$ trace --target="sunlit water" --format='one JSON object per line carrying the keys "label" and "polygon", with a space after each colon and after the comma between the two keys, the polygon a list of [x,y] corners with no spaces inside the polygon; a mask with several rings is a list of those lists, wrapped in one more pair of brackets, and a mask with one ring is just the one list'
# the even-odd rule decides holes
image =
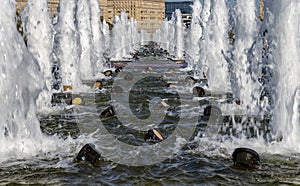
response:
{"label": "sunlit water", "polygon": [[[276,84],[273,115],[273,121],[243,113],[246,119],[250,118],[251,122],[237,121],[230,122],[230,116],[226,116],[219,124],[208,121],[203,117],[203,109],[210,103],[222,106],[220,98],[191,99],[186,105],[179,101],[192,93],[192,85],[185,81],[187,71],[169,61],[146,58],[123,70],[141,78],[153,72],[161,77],[139,82],[130,92],[131,108],[132,113],[124,116],[129,125],[135,125],[138,117],[146,120],[150,113],[148,106],[152,103],[151,99],[160,96],[171,106],[163,111],[166,116],[158,127],[165,137],[169,137],[178,125],[188,126],[193,123],[178,123],[180,117],[197,118],[197,127],[191,141],[185,141],[181,138],[162,151],[154,151],[155,156],[159,157],[170,149],[177,153],[162,161],[153,165],[141,166],[126,166],[115,162],[129,159],[134,162],[133,155],[119,156],[121,149],[113,145],[117,140],[111,141],[103,131],[96,130],[104,126],[111,136],[130,145],[143,146],[145,131],[137,131],[124,126],[116,117],[103,118],[98,115],[107,107],[112,104],[111,97],[112,81],[119,78],[107,79],[103,90],[92,90],[93,80],[85,81],[83,86],[79,78],[80,56],[84,55],[91,59],[89,62],[102,62],[97,60],[93,61],[93,56],[102,52],[101,50],[91,51],[89,47],[97,43],[84,28],[90,20],[79,14],[92,10],[82,5],[79,10],[75,1],[61,1],[58,21],[56,28],[54,53],[61,65],[62,85],[73,85],[86,102],[84,106],[71,106],[53,107],[51,113],[36,115],[36,99],[46,85],[42,71],[49,67],[38,66],[39,60],[30,49],[26,47],[22,37],[16,30],[14,1],[4,1],[1,6],[0,17],[0,45],[1,65],[0,96],[1,100],[0,131],[1,147],[0,184],[41,184],[64,185],[84,184],[93,185],[99,184],[108,185],[120,184],[155,185],[222,184],[226,185],[265,184],[299,184],[299,149],[297,145],[298,139],[299,107],[298,60],[298,20],[293,18],[298,16],[297,9],[300,4],[295,1],[278,1],[267,5],[270,9],[270,17],[262,24],[270,30],[269,40],[272,50],[270,63],[276,67]],[[230,52],[241,60],[241,69],[236,71],[241,77],[236,85],[237,93],[250,108],[255,108],[256,103],[249,105],[247,103],[256,97],[249,87],[256,87],[255,78],[243,68],[249,68],[245,53],[253,45],[255,34],[259,32],[256,20],[249,20],[248,13],[254,11],[254,1],[249,1],[247,10],[242,3],[235,5],[236,14],[241,14],[241,18],[235,21],[243,26],[237,28],[237,47]],[[248,171],[234,169],[231,154],[236,147],[248,147],[254,149],[261,155],[261,164],[258,170]],[[73,161],[80,148],[87,143],[95,143],[100,150],[102,146],[110,148],[111,155],[102,158],[100,168],[94,168],[87,162],[78,163]],[[226,10],[223,1],[205,1],[200,15],[204,27],[209,28],[215,33],[216,29],[209,20],[219,20],[223,14],[212,8],[219,4]],[[159,43],[172,54],[176,54],[176,40],[175,16],[171,21],[163,21],[163,31],[159,32],[159,37],[172,39],[172,43]],[[102,30],[105,48],[109,49],[107,27],[105,22],[99,25]],[[129,53],[133,46],[126,45],[128,41],[120,39],[116,44],[125,44],[125,54],[118,57],[122,58]],[[283,136],[283,142],[276,142],[271,134],[272,129]],[[221,34],[208,42],[217,43],[221,50],[226,47],[220,40]],[[119,108],[125,108],[127,97],[120,97]],[[209,45],[200,45],[200,54],[204,55]],[[98,73],[91,68],[87,76],[92,79]],[[199,62],[196,66],[203,69],[209,68],[209,64]],[[249,86],[246,90],[239,88],[244,80]],[[178,85],[175,89],[166,85],[170,82]],[[223,60],[219,53],[210,56]],[[293,20],[295,24],[287,24],[286,18]],[[131,42],[139,40],[132,33]],[[148,36],[144,33],[141,40],[145,42]],[[272,15],[280,21],[272,22]],[[167,69],[171,67],[175,69],[174,74]],[[229,98],[229,107],[235,105]],[[252,25],[251,29],[244,28],[247,24]],[[131,33],[135,32],[135,26],[131,26]],[[183,143],[188,143],[183,147],[176,147]],[[226,24],[218,22],[223,29]],[[277,31],[282,35],[278,40]],[[96,15],[100,10],[93,10]],[[211,17],[210,10],[215,10]],[[287,66],[283,61],[290,61]],[[79,25],[74,19],[82,22]],[[212,71],[211,77],[217,73]],[[191,107],[195,102],[197,107]],[[145,156],[146,160],[153,158]],[[124,18],[123,23],[129,21]],[[178,93],[183,96],[178,98]],[[179,85],[182,81],[185,85]],[[275,30],[270,29],[273,25]],[[224,30],[219,32],[225,34]],[[250,33],[245,33],[245,29]]]}
{"label": "sunlit water", "polygon": [[[154,165],[137,167],[121,165],[108,160],[112,157],[107,157],[102,160],[100,168],[94,168],[88,162],[78,163],[72,162],[81,147],[86,143],[95,143],[101,139],[100,145],[111,144],[98,132],[94,131],[103,124],[110,133],[119,140],[132,145],[143,145],[145,132],[132,130],[123,126],[123,122],[119,121],[116,117],[104,118],[99,117],[100,113],[108,106],[112,104],[110,100],[110,83],[105,87],[107,91],[103,92],[82,94],[87,104],[83,106],[70,107],[66,110],[54,112],[48,116],[40,117],[42,132],[52,136],[58,136],[62,139],[57,145],[55,152],[51,151],[24,159],[12,158],[1,163],[1,183],[67,184],[119,184],[157,184],[161,185],[180,184],[250,184],[259,183],[263,184],[272,183],[299,183],[298,172],[299,167],[297,154],[285,151],[280,144],[268,143],[263,138],[234,138],[229,134],[223,135],[205,133],[210,128],[202,127],[198,128],[194,134],[194,139],[185,147],[176,154],[160,163]],[[178,113],[182,113],[199,117],[199,123],[206,123],[206,119],[201,119],[203,109],[206,105],[205,103],[199,104],[200,114],[196,113],[196,109],[188,108],[188,105],[179,105],[175,89],[184,94],[189,94],[189,90],[167,88],[163,80],[158,85],[156,80],[137,84],[131,96],[133,99],[132,112],[141,117],[149,114],[149,110],[142,104],[156,96],[162,96],[171,107],[167,110],[167,116],[159,127],[164,136],[171,135],[171,130],[178,121]],[[250,171],[243,171],[232,168],[233,163],[231,156],[234,149],[241,146],[249,147],[258,151],[261,156],[261,165],[258,170]],[[165,81],[177,81],[184,78],[186,74],[180,68],[172,67],[177,71],[173,74],[169,74],[163,69],[154,67],[153,71],[159,74],[166,74]],[[129,67],[125,70],[134,73],[138,71],[146,71],[145,66],[132,68]],[[136,121],[136,117],[132,114],[124,117],[132,121]],[[138,86],[148,88],[141,91]],[[117,153],[116,147],[110,146]],[[163,152],[155,152],[158,156]],[[209,137],[200,137],[205,135]],[[121,105],[126,103],[120,102]]]}

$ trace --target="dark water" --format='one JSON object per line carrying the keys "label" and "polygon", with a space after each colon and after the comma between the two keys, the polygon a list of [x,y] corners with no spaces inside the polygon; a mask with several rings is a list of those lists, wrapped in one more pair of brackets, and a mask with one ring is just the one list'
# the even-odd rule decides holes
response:
{"label": "dark water", "polygon": [[[131,145],[141,146],[146,145],[144,139],[146,132],[133,129],[122,125],[116,116],[108,117],[99,116],[101,112],[111,105],[111,88],[115,77],[104,81],[104,91],[98,91],[94,93],[83,93],[79,95],[85,100],[85,105],[67,108],[45,116],[40,116],[42,131],[49,136],[56,135],[65,140],[66,144],[70,143],[70,149],[65,151],[60,149],[55,152],[39,155],[30,159],[22,159],[3,162],[0,166],[0,184],[19,185],[145,185],[267,185],[295,185],[300,184],[300,167],[298,154],[283,155],[265,152],[263,148],[268,148],[268,142],[257,149],[260,153],[261,161],[259,168],[254,170],[241,170],[233,167],[233,163],[231,155],[235,146],[237,146],[235,137],[243,137],[249,140],[249,144],[253,143],[252,139],[259,138],[266,139],[268,131],[268,120],[254,119],[259,126],[254,126],[244,121],[244,125],[240,131],[232,126],[230,119],[223,117],[220,123],[213,123],[219,128],[223,128],[215,137],[205,138],[206,126],[212,125],[203,116],[203,110],[208,102],[199,101],[200,111],[198,125],[190,141],[180,151],[169,158],[157,164],[145,166],[130,166],[118,164],[104,157],[99,168],[94,167],[87,162],[77,162],[73,161],[81,147],[86,143],[91,142],[92,137],[82,133],[82,129],[77,124],[83,125],[93,123],[98,124],[93,118],[101,121],[108,131],[119,140]],[[149,70],[149,64],[143,66],[123,68],[135,76],[142,72],[143,76],[150,70],[162,75],[159,77],[150,76],[138,82],[128,91],[131,113],[128,118],[135,117],[146,120],[151,114],[149,107],[151,98],[158,97],[165,99],[168,104],[167,114],[157,127],[166,138],[171,135],[178,124],[180,113],[188,108],[181,105],[179,94],[169,88],[168,83],[176,83],[180,78],[184,80],[188,73],[180,71],[180,65],[166,65],[165,69],[154,65]],[[166,72],[170,67],[176,71],[172,73]],[[260,130],[261,136],[254,135]],[[243,122],[238,118],[236,122]],[[188,89],[183,92],[190,93]],[[93,81],[86,84],[92,85]],[[231,103],[228,99],[225,103]],[[249,133],[240,134],[245,131]]]}

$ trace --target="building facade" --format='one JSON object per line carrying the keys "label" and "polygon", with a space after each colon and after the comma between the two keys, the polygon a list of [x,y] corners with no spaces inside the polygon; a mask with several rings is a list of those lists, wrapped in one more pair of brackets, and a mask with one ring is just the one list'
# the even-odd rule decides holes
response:
{"label": "building facade", "polygon": [[191,15],[193,11],[191,6],[193,5],[193,0],[185,0],[181,1],[171,0],[166,0],[165,3],[165,11],[166,17],[169,21],[172,17],[173,11],[174,13],[176,9],[180,9],[181,13],[186,17],[190,17],[188,16]]}
{"label": "building facade", "polygon": [[[57,9],[59,5],[59,0],[48,0],[48,4],[49,12],[52,12],[54,15],[55,17],[57,14]],[[23,10],[26,5],[26,4],[28,0],[16,0],[16,4],[17,12],[19,12]]]}
{"label": "building facade", "polygon": [[165,18],[165,4],[164,0],[100,0],[100,5],[102,13],[102,19],[105,19],[109,23],[113,23],[114,15],[119,15],[123,10],[127,14],[129,19],[134,18],[137,20],[138,26],[139,29],[143,29],[150,33],[152,33],[156,30],[161,27],[162,20]]}
{"label": "building facade", "polygon": [[[114,19],[114,15],[120,15],[121,11],[123,11],[127,14],[129,19],[134,18],[137,20],[138,28],[146,30],[149,33],[153,33],[157,29],[161,27],[161,23],[165,16],[165,0],[99,0],[101,11],[101,19],[105,19],[109,24],[112,24]],[[49,11],[52,12],[56,17],[57,13],[57,9],[59,5],[59,0],[48,0]],[[27,0],[16,0],[17,8],[19,12],[25,7]]]}

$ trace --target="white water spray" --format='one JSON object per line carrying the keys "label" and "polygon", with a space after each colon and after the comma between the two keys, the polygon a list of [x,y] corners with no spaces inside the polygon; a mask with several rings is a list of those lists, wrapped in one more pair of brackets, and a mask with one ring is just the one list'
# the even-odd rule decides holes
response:
{"label": "white water spray", "polygon": [[212,9],[212,14],[208,22],[207,21],[206,41],[205,43],[207,46],[206,56],[208,69],[207,75],[208,79],[208,85],[210,90],[217,90],[227,92],[230,90],[230,84],[228,72],[229,72],[227,61],[225,59],[223,53],[226,53],[229,49],[229,40],[228,36],[229,28],[229,21],[228,10],[225,0],[212,0],[212,4],[211,11]]}
{"label": "white water spray", "polygon": [[186,49],[187,51],[186,60],[189,64],[189,67],[193,69],[196,69],[196,66],[200,58],[199,51],[200,50],[199,45],[200,39],[202,35],[201,19],[200,16],[202,10],[202,6],[199,0],[195,0],[193,5],[192,8],[193,10],[192,17],[189,34],[187,39],[188,41]]}
{"label": "white water spray", "polygon": [[171,20],[168,21],[168,26],[167,35],[168,33],[167,39],[168,45],[168,49],[167,49],[170,55],[175,57],[175,15],[173,12]]}
{"label": "white water spray", "polygon": [[37,60],[40,66],[43,77],[40,81],[45,81],[46,86],[39,96],[37,103],[39,112],[47,108],[51,108],[52,84],[52,75],[51,71],[53,64],[53,58],[52,54],[53,48],[53,27],[51,23],[50,14],[48,11],[47,1],[43,0],[39,1],[29,0],[22,14],[22,21],[24,25],[24,33],[27,39],[27,47],[30,52]]}
{"label": "white water spray", "polygon": [[81,84],[81,80],[78,76],[79,72],[78,73],[79,63],[79,40],[76,26],[75,25],[76,5],[75,0],[69,0],[67,1],[60,1],[59,7],[60,7],[58,15],[57,36],[57,41],[58,41],[57,45],[58,49],[57,54],[58,58],[61,68],[62,84],[66,86],[72,86],[75,90],[79,88]]}
{"label": "white water spray", "polygon": [[175,35],[175,43],[176,41],[175,50],[175,55],[176,59],[180,59],[180,60],[184,58],[184,29],[183,24],[182,17],[180,9],[176,9],[175,14],[176,14],[176,18]]}
{"label": "white water spray", "polygon": [[110,48],[110,32],[108,23],[104,20],[103,19],[102,27],[102,31],[104,39],[104,50],[105,48],[104,52],[108,52],[107,50],[111,49]]}
{"label": "white water spray", "polygon": [[286,147],[292,147],[299,150],[300,132],[299,134],[300,129],[299,112],[300,95],[299,91],[300,67],[300,38],[300,17],[299,9],[300,7],[300,2],[296,0],[288,0],[284,1],[276,0],[271,3],[268,2],[266,5],[269,9],[271,14],[267,20],[271,39],[270,49],[272,52],[272,56],[273,62],[276,68],[276,79],[277,85],[275,88],[275,107],[273,113],[273,127],[275,132],[282,135]]}
{"label": "white water spray", "polygon": [[16,29],[15,14],[16,16],[15,1],[9,0],[7,1],[3,1],[0,7],[0,57],[1,61],[0,70],[0,96],[1,102],[0,113],[0,140],[2,143],[0,147],[0,162],[13,158],[18,158],[31,157],[43,152],[49,147],[51,143],[41,132],[39,123],[36,117],[36,100],[41,90],[44,86],[43,77],[38,63],[28,51],[21,36]]}
{"label": "white water spray", "polygon": [[98,74],[103,71],[104,60],[103,56],[105,45],[105,40],[104,35],[101,28],[102,28],[102,26],[100,18],[101,13],[100,8],[99,1],[97,0],[90,0],[91,14],[91,20],[92,40],[92,49],[94,53],[94,58],[93,60],[95,63],[96,68],[95,73]]}
{"label": "white water spray", "polygon": [[111,44],[112,60],[118,60],[116,61],[132,59],[131,58],[133,57],[129,54],[133,51],[133,48],[137,46],[137,44],[132,42],[138,42],[144,38],[140,38],[140,37],[146,37],[143,39],[147,40],[147,33],[141,33],[144,35],[140,36],[137,30],[137,25],[135,20],[128,21],[128,16],[123,12],[122,11],[120,17],[116,15],[115,16],[112,33]]}
{"label": "white water spray", "polygon": [[93,38],[91,26],[92,25],[91,20],[91,18],[90,1],[84,0],[79,0],[78,3],[77,8],[78,30],[79,34],[81,51],[79,63],[80,71],[80,76],[82,80],[86,80],[94,78],[95,74],[95,68],[96,64],[93,60],[94,58],[92,48],[92,36]]}
{"label": "white water spray", "polygon": [[199,44],[200,46],[200,52],[199,50],[200,59],[196,67],[196,71],[197,69],[200,73],[201,74],[206,74],[208,69],[207,64],[208,59],[207,61],[206,51],[208,50],[206,42],[209,32],[208,34],[207,27],[207,23],[211,14],[211,0],[204,0],[203,9],[200,16],[201,17],[202,31],[202,39],[201,39]]}
{"label": "white water spray", "polygon": [[162,23],[162,27],[156,31],[154,35],[153,36],[153,40],[158,43],[161,48],[165,50],[168,50],[169,46],[168,35],[169,25],[169,21],[168,23],[167,19],[164,19]]}
{"label": "white water spray", "polygon": [[112,60],[123,60],[123,56],[124,58],[126,55],[125,42],[125,38],[126,40],[124,33],[126,33],[126,28],[124,27],[125,23],[122,23],[122,21],[119,16],[115,15],[114,20],[113,34],[112,39],[112,43],[111,50],[113,54]]}
{"label": "white water spray", "polygon": [[141,30],[141,35],[140,33],[141,37],[141,42],[140,40],[141,45],[147,45],[150,40],[150,36],[145,30]]}
{"label": "white water spray", "polygon": [[249,112],[257,112],[255,111],[258,107],[258,102],[260,94],[260,84],[258,81],[256,76],[257,72],[257,60],[253,60],[252,56],[253,52],[253,48],[256,38],[259,34],[258,19],[255,13],[257,8],[256,7],[256,0],[250,0],[248,1],[237,1],[236,4],[235,15],[236,19],[235,30],[235,48],[233,52],[234,57],[233,68],[232,70],[236,73],[236,83],[233,87],[233,91],[235,99],[240,99],[244,107],[247,107]]}

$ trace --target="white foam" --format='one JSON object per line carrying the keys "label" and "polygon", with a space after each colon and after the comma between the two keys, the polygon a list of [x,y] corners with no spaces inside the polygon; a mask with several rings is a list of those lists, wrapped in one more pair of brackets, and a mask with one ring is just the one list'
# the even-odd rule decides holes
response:
{"label": "white foam", "polygon": [[43,153],[56,148],[57,141],[56,138],[48,138],[41,132],[39,123],[36,116],[36,100],[44,84],[41,80],[43,76],[37,62],[29,52],[26,47],[23,39],[16,29],[15,14],[16,10],[14,1],[4,1],[1,6],[0,17],[0,51],[1,65],[0,72],[3,78],[0,79],[0,95],[1,99],[0,116],[0,139],[2,143],[0,148],[1,156],[1,162],[9,159],[16,158],[32,157],[38,154]]}

